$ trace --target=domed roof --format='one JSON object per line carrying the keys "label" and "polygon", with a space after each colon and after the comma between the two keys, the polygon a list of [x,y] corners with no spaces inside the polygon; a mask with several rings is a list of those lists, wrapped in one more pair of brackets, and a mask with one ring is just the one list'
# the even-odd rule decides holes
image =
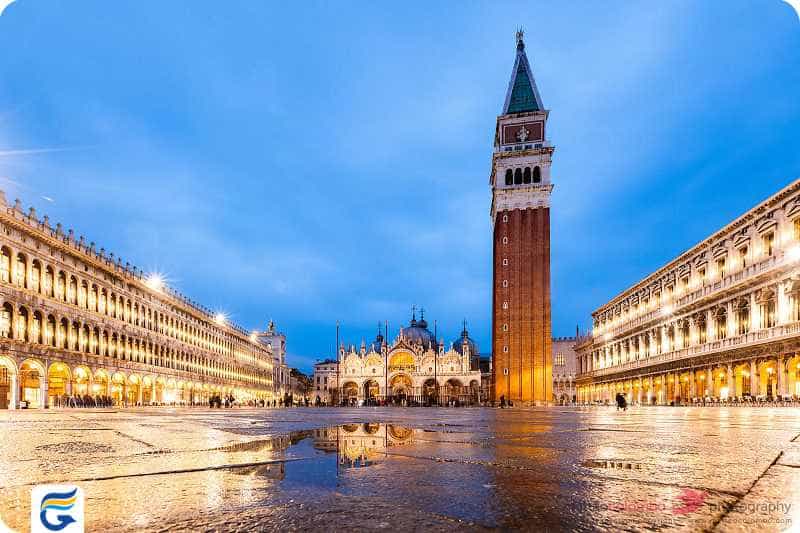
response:
{"label": "domed roof", "polygon": [[427,329],[427,323],[424,319],[424,313],[421,317],[421,321],[417,322],[415,314],[415,311],[412,311],[412,318],[409,326],[400,330],[401,336],[408,342],[414,344],[421,344],[426,350],[435,345],[436,343],[433,333]]}
{"label": "domed roof", "polygon": [[462,330],[461,334],[458,338],[453,341],[453,346],[454,350],[463,355],[463,346],[465,342],[469,347],[470,354],[473,356],[477,356],[479,353],[478,347],[474,340],[470,337],[467,330],[466,321],[464,321]]}

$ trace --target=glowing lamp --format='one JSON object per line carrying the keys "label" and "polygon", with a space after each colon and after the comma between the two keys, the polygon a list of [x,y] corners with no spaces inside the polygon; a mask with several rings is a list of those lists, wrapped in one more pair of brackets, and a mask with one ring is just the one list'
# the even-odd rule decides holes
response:
{"label": "glowing lamp", "polygon": [[787,250],[786,255],[789,261],[795,262],[800,261],[800,245],[796,245],[791,247]]}

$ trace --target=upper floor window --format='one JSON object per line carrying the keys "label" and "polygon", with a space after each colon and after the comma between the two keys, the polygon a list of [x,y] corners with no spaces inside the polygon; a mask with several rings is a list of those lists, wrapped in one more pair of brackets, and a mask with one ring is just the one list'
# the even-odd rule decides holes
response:
{"label": "upper floor window", "polygon": [[555,366],[565,366],[566,363],[564,354],[560,352],[556,354],[554,365],[555,363]]}
{"label": "upper floor window", "polygon": [[523,183],[526,184],[530,184],[531,182],[531,171],[529,167],[526,167],[523,172]]}
{"label": "upper floor window", "polygon": [[513,183],[513,172],[511,169],[507,169],[505,173],[505,185],[512,185]]}
{"label": "upper floor window", "polygon": [[740,268],[745,269],[747,265],[747,261],[748,247],[744,246],[739,249]]}
{"label": "upper floor window", "polygon": [[533,177],[533,183],[540,183],[541,181],[541,171],[539,166],[535,166],[533,170],[533,174],[532,179]]}
{"label": "upper floor window", "polygon": [[774,236],[774,232],[769,232],[762,237],[763,255],[770,258],[773,254]]}
{"label": "upper floor window", "polygon": [[793,231],[794,239],[800,241],[800,217],[794,219],[793,224]]}
{"label": "upper floor window", "polygon": [[716,261],[716,265],[719,278],[722,279],[725,277],[725,272],[726,260],[723,256],[723,258],[721,258]]}
{"label": "upper floor window", "polygon": [[514,173],[514,184],[521,184],[522,182],[522,170],[519,168],[517,168]]}

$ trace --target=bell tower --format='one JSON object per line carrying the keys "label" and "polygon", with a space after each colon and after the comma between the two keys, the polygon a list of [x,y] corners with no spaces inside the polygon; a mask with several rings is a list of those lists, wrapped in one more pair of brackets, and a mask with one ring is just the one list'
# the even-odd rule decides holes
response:
{"label": "bell tower", "polygon": [[493,228],[493,302],[492,347],[493,400],[498,403],[502,397],[524,405],[551,403],[552,398],[551,308],[550,287],[550,198],[552,187],[550,169],[554,148],[546,139],[546,124],[549,113],[543,106],[525,50],[522,30],[516,33],[516,55],[502,113],[497,119],[490,183],[492,193],[491,216]]}

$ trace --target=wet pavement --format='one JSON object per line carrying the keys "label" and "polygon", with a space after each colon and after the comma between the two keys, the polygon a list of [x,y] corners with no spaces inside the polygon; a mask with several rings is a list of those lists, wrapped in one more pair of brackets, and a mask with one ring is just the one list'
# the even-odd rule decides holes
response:
{"label": "wet pavement", "polygon": [[651,407],[619,412],[607,407],[497,410],[491,409],[366,408],[354,409],[183,409],[0,411],[0,518],[13,530],[29,531],[30,487],[42,483],[77,483],[86,492],[86,530],[339,530],[362,529],[480,530],[484,529],[670,531],[776,531],[800,529],[800,408],[685,408]]}

